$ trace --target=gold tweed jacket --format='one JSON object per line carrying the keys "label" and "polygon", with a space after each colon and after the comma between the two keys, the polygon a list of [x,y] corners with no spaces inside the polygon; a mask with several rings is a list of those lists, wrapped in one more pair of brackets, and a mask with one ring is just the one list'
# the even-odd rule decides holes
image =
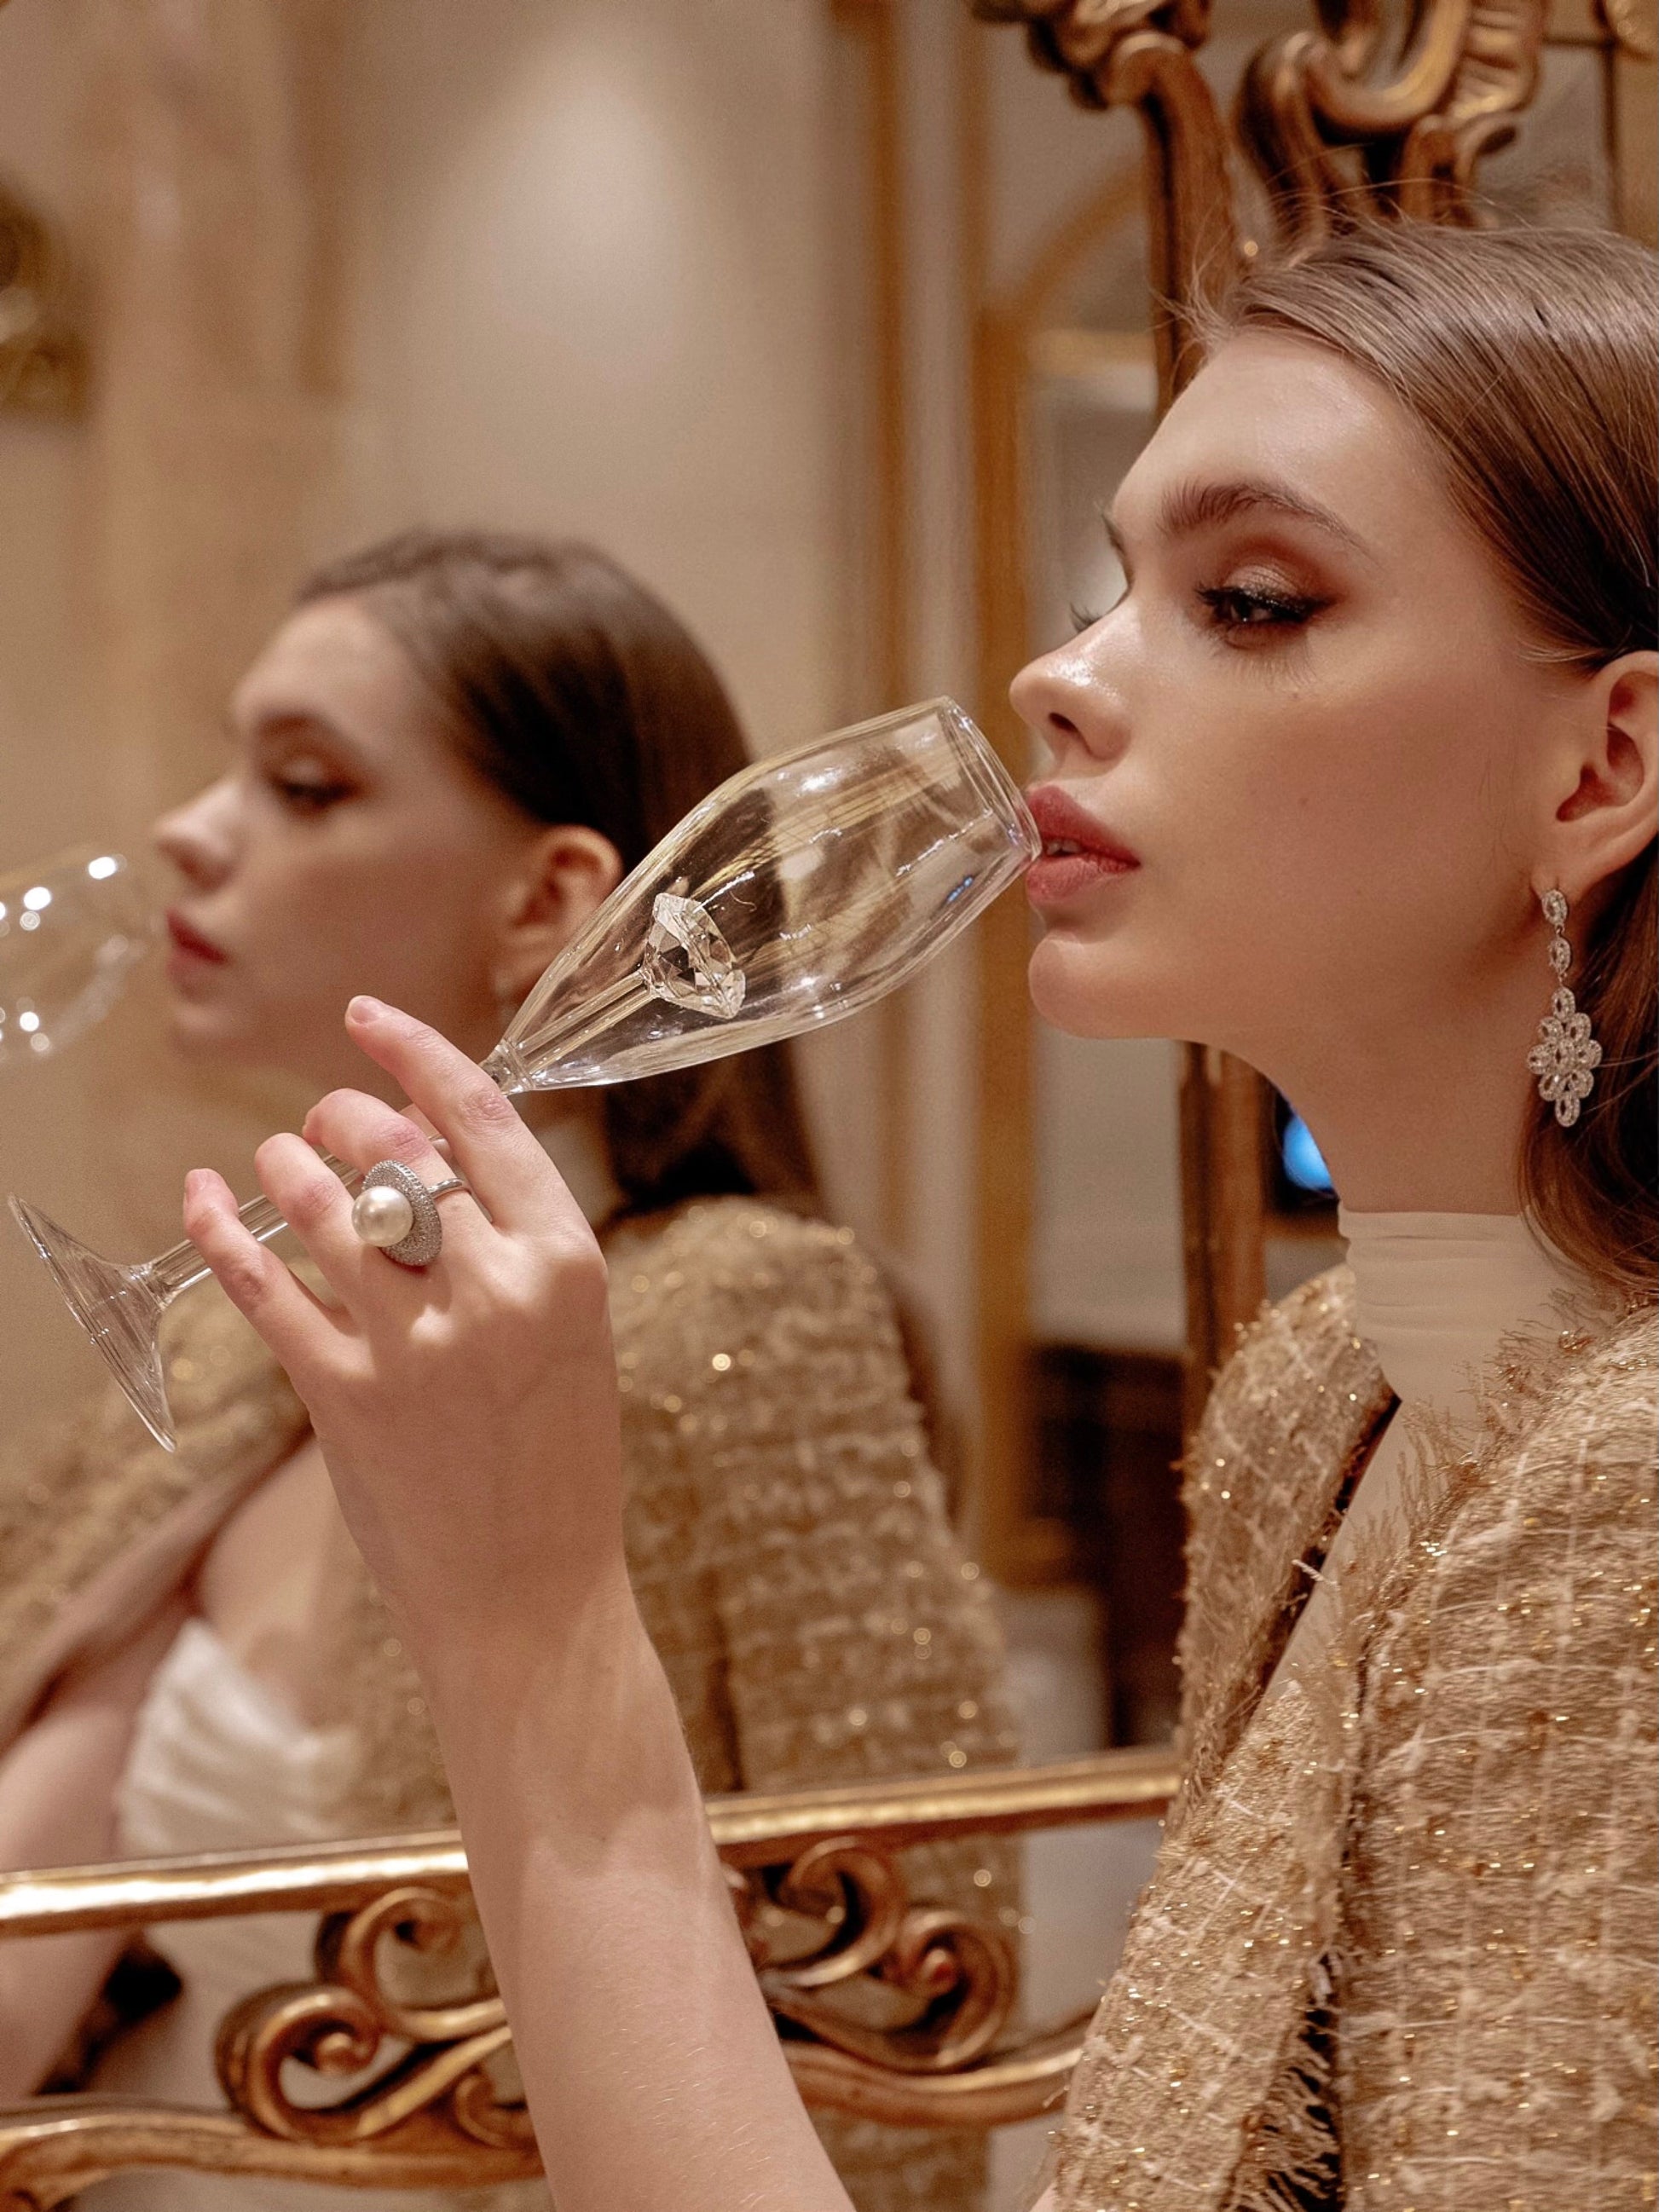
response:
{"label": "gold tweed jacket", "polygon": [[[884,1285],[848,1233],[749,1200],[704,1200],[617,1231],[608,1242],[613,1328],[623,1396],[629,1559],[644,1620],[669,1675],[704,1790],[763,1790],[1011,1761],[1017,1753],[1003,1692],[1001,1644],[986,1589],[953,1539]],[[0,1744],[14,1732],[67,1664],[119,1638],[186,1575],[228,1514],[307,1435],[306,1415],[278,1368],[216,1291],[208,1291],[177,1309],[168,1346],[169,1385],[182,1446],[172,1457],[149,1444],[124,1401],[107,1396],[0,1492]],[[453,1814],[420,1685],[366,1570],[359,1573],[320,1674],[359,1739],[363,1756],[341,1832],[370,1833],[445,1824]],[[820,2129],[862,2212],[961,2212],[975,2203],[984,2166],[981,2138],[888,2129],[824,2114]],[[1016,1920],[1018,1898],[1007,1847],[967,1845],[907,1854],[913,1894]]]}
{"label": "gold tweed jacket", "polygon": [[1060,2212],[1274,2212],[1340,2204],[1358,2212],[1614,2212],[1655,2204],[1654,1997],[1658,1923],[1654,1673],[1656,1332],[1651,1313],[1512,1340],[1486,1376],[1480,1441],[1456,1461],[1425,1438],[1404,1519],[1367,1563],[1369,1600],[1346,1621],[1324,1712],[1321,1682],[1262,1697],[1350,1485],[1393,1400],[1354,1327],[1352,1277],[1339,1269],[1263,1314],[1219,1378],[1188,1463],[1190,1589],[1182,1646],[1186,1777],[1158,1863],[1073,2081],[1054,2170]]}

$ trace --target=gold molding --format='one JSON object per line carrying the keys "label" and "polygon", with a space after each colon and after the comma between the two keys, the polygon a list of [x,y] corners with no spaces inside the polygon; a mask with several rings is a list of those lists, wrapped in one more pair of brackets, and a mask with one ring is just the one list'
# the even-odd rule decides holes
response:
{"label": "gold molding", "polygon": [[[475,2187],[535,2173],[538,2166],[526,2113],[501,2069],[510,2042],[503,2006],[481,1973],[441,2000],[398,1994],[386,1970],[402,1957],[462,1949],[471,1913],[465,1855],[457,1832],[422,1836],[0,1876],[0,1940],[276,1911],[320,1915],[313,1981],[246,1993],[219,2027],[216,2061],[227,2107],[194,2112],[94,2097],[41,2098],[0,2113],[0,2212],[45,2212],[111,2172],[137,2165],[372,2186]],[[1009,2039],[1017,1996],[1015,1957],[1000,1928],[911,1899],[896,1852],[912,1844],[1157,1815],[1179,1779],[1171,1755],[1159,1750],[1111,1753],[1042,1767],[710,1799],[708,1814],[761,1983],[805,2100],[903,2126],[991,2127],[1037,2116],[1059,2102],[1080,2049],[1087,2017]],[[839,2008],[836,1995],[860,1986],[881,2010]],[[314,2094],[297,2100],[289,2087],[296,2068]]]}
{"label": "gold molding", "polygon": [[1651,246],[1659,246],[1659,10],[1650,0],[1597,0],[1595,24],[1604,52],[1608,132],[1619,227]]}
{"label": "gold molding", "polygon": [[1323,234],[1354,208],[1440,222],[1471,222],[1474,173],[1482,155],[1504,143],[1535,93],[1546,26],[1547,0],[1435,0],[1417,12],[1411,44],[1389,75],[1385,18],[1376,0],[1352,0],[1332,27],[1296,33],[1264,48],[1247,70],[1240,103],[1240,134],[1270,192],[1282,234],[1298,244]]}
{"label": "gold molding", "polygon": [[[775,1864],[833,1838],[848,1837],[898,1850],[915,1844],[1158,1816],[1179,1783],[1179,1765],[1167,1747],[1123,1748],[1061,1762],[780,1792],[734,1793],[706,1801],[710,1833],[722,1861],[738,1869]],[[412,1885],[446,1897],[465,1894],[469,1877],[459,1829],[386,1838],[0,1875],[0,1940],[275,1911],[325,1912],[356,1908],[392,1887]]]}

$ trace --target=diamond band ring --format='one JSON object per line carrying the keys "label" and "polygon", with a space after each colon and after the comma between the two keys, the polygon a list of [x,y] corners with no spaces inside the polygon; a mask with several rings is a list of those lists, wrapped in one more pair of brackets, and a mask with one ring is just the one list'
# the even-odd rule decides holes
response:
{"label": "diamond band ring", "polygon": [[388,1158],[375,1164],[367,1171],[352,1208],[352,1224],[361,1240],[382,1250],[386,1257],[406,1267],[422,1267],[435,1259],[442,1249],[443,1233],[437,1200],[448,1193],[470,1189],[464,1177],[453,1176],[428,1188],[409,1166]]}

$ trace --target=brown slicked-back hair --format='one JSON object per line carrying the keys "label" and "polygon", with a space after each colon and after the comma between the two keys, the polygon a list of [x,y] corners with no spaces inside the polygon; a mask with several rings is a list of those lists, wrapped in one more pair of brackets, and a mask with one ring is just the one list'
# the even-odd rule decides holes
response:
{"label": "brown slicked-back hair", "polygon": [[[1329,349],[1377,380],[1427,435],[1456,507],[1486,543],[1510,589],[1525,636],[1539,659],[1591,671],[1656,644],[1656,541],[1659,539],[1659,266],[1648,251],[1619,235],[1587,230],[1463,230],[1395,222],[1342,232],[1286,264],[1261,268],[1200,317],[1196,334],[1206,352],[1233,335],[1258,330],[1302,337]],[[1588,932],[1570,928],[1577,963],[1570,980],[1605,1054],[1577,1125],[1565,1130],[1534,1096],[1521,1161],[1523,1200],[1540,1231],[1563,1253],[1616,1290],[1653,1297],[1659,1255],[1659,1055],[1656,1037],[1656,942],[1659,938],[1655,844],[1604,887]],[[1540,1015],[1551,989],[1540,925]]]}
{"label": "brown slicked-back hair", "polygon": [[[720,678],[693,638],[666,607],[606,556],[587,544],[495,533],[416,532],[401,534],[319,568],[301,584],[296,604],[347,595],[362,599],[401,647],[441,705],[452,742],[478,774],[535,821],[584,824],[610,839],[629,871],[694,805],[747,761],[738,720]],[[645,1212],[700,1195],[748,1194],[813,1206],[818,1194],[816,1173],[787,1048],[774,1044],[708,1065],[614,1086],[604,1091],[604,1124],[612,1171],[632,1212]]]}

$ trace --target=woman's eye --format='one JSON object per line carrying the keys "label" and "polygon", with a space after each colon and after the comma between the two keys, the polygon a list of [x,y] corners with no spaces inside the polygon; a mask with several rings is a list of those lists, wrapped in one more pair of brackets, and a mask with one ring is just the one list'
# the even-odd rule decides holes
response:
{"label": "woman's eye", "polygon": [[284,806],[298,813],[319,813],[350,795],[351,787],[338,780],[308,773],[294,775],[274,770],[268,775],[268,783]]}
{"label": "woman's eye", "polygon": [[1207,611],[1210,628],[1232,636],[1245,631],[1285,631],[1302,627],[1328,602],[1302,594],[1237,586],[1200,587],[1196,595]]}

